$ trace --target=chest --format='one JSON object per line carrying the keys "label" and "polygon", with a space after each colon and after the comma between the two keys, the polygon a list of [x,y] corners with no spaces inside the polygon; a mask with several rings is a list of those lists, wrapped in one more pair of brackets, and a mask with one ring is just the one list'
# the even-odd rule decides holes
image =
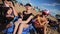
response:
{"label": "chest", "polygon": [[32,14],[26,14],[23,16],[23,20],[27,20],[30,16]]}

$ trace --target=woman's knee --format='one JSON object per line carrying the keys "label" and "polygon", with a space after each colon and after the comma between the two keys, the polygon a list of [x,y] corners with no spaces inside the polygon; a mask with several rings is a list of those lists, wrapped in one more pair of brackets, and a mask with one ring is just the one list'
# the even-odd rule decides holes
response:
{"label": "woman's knee", "polygon": [[20,24],[20,27],[24,27],[26,25],[24,24]]}
{"label": "woman's knee", "polygon": [[17,26],[20,24],[16,22],[15,21],[14,25]]}
{"label": "woman's knee", "polygon": [[21,24],[20,27],[24,27],[23,28],[27,27],[27,24]]}

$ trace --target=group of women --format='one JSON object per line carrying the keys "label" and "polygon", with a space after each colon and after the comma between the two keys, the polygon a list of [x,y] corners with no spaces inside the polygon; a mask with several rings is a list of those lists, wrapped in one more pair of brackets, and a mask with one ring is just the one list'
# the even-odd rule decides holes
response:
{"label": "group of women", "polygon": [[[36,18],[34,18],[35,16],[33,15],[31,11],[32,6],[30,4],[27,4],[25,5],[26,11],[23,11],[22,15],[20,12],[18,15],[16,8],[15,8],[14,4],[11,1],[5,0],[3,1],[4,2],[4,4],[6,7],[9,7],[8,10],[6,11],[6,14],[5,14],[7,18],[13,18],[13,20],[12,21],[8,21],[8,19],[7,20],[9,24],[7,24],[7,29],[9,26],[12,26],[13,23],[16,26],[14,28],[13,34],[16,34],[17,31],[17,34],[22,34],[23,28],[26,28],[29,27],[30,24],[31,24],[31,21],[33,19],[34,22],[37,23],[34,25],[37,26],[36,24],[38,24],[39,25],[39,27],[43,27],[44,28],[44,34],[46,34],[46,27],[45,24],[47,24],[47,18],[46,18],[47,14],[44,13],[44,11],[42,15],[40,15],[39,14],[36,16]],[[35,21],[38,21],[38,22],[35,22]],[[33,19],[34,18],[34,19]],[[10,23],[9,22],[10,22]],[[18,30],[18,31],[17,30]]]}

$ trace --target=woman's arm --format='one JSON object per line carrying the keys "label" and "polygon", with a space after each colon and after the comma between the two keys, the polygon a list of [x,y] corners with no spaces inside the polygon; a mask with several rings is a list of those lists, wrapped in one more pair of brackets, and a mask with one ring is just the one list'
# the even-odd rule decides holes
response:
{"label": "woman's arm", "polygon": [[14,12],[14,15],[17,16],[18,16],[18,14],[15,7],[12,7]]}
{"label": "woman's arm", "polygon": [[45,21],[40,25],[44,25],[49,23],[48,22],[46,18],[45,17]]}
{"label": "woman's arm", "polygon": [[11,8],[12,6],[13,11],[15,16],[18,16],[17,10],[16,9],[13,5],[11,1],[9,5],[10,5]]}
{"label": "woman's arm", "polygon": [[10,17],[14,18],[14,16],[10,15],[6,15],[6,17]]}
{"label": "woman's arm", "polygon": [[19,19],[18,20],[19,23],[27,23],[33,18],[32,14],[26,21],[23,21],[21,18]]}
{"label": "woman's arm", "polygon": [[32,14],[26,21],[22,21],[21,23],[27,23],[33,18]]}

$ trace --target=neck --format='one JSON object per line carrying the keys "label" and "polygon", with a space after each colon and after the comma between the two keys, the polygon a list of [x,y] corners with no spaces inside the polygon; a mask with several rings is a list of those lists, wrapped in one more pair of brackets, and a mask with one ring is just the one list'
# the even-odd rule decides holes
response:
{"label": "neck", "polygon": [[27,10],[25,11],[29,11],[31,10]]}
{"label": "neck", "polygon": [[31,12],[31,10],[27,10],[27,12]]}

